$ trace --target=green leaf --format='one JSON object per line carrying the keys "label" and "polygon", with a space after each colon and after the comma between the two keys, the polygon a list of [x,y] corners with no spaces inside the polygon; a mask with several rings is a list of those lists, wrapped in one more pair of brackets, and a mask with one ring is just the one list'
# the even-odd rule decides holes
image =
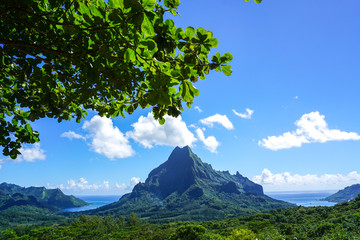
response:
{"label": "green leaf", "polygon": [[90,9],[91,12],[94,16],[102,18],[103,17],[101,12],[94,6],[91,6]]}
{"label": "green leaf", "polygon": [[190,81],[186,80],[182,82],[179,88],[179,91],[181,95],[183,100],[187,102],[192,102],[194,98],[190,92],[188,84],[189,82]]}
{"label": "green leaf", "polygon": [[258,4],[262,2],[262,0],[254,0],[256,4],[257,3]]}
{"label": "green leaf", "polygon": [[170,96],[166,93],[167,92],[161,91],[159,95],[158,102],[160,105],[164,105],[167,106],[171,104],[171,100]]}
{"label": "green leaf", "polygon": [[231,71],[231,66],[229,65],[224,65],[222,66],[221,66],[223,73],[227,76],[231,76],[232,70]]}
{"label": "green leaf", "polygon": [[19,125],[18,124],[18,120],[15,118],[12,119],[12,124],[15,126]]}
{"label": "green leaf", "polygon": [[164,3],[164,5],[168,8],[173,8],[177,9],[177,8],[180,4],[180,0],[165,0]]}
{"label": "green leaf", "polygon": [[33,131],[31,126],[28,122],[25,126],[25,130],[30,133],[34,132]]}
{"label": "green leaf", "polygon": [[141,4],[140,4],[138,0],[123,0],[124,4],[124,8],[131,8],[131,12],[135,13],[134,14],[138,13],[138,12],[143,10],[143,8]]}
{"label": "green leaf", "polygon": [[216,63],[220,63],[220,59],[221,57],[219,52],[218,52],[213,56],[212,56],[211,60]]}
{"label": "green leaf", "polygon": [[156,0],[143,0],[142,3],[142,5],[145,9],[150,11],[153,10],[154,7],[157,2]]}
{"label": "green leaf", "polygon": [[208,40],[208,42],[212,48],[214,48],[218,46],[218,39],[214,38],[212,38]]}
{"label": "green leaf", "polygon": [[199,97],[199,93],[200,93],[198,89],[193,86],[194,85],[189,82],[189,88],[193,95],[197,97],[198,95]]}
{"label": "green leaf", "polygon": [[82,14],[91,15],[90,10],[84,3],[80,2],[78,2],[79,6],[79,12]]}
{"label": "green leaf", "polygon": [[124,4],[123,0],[109,0],[109,4],[110,8],[120,8],[122,11],[124,8]]}
{"label": "green leaf", "polygon": [[136,60],[135,51],[133,49],[129,48],[127,48],[124,55],[124,58],[126,62],[130,62],[128,61],[134,62]]}
{"label": "green leaf", "polygon": [[187,27],[185,31],[185,35],[190,38],[192,38],[193,37],[195,33],[195,29],[193,27],[189,26],[190,27]]}
{"label": "green leaf", "polygon": [[146,36],[154,36],[155,34],[153,26],[151,22],[146,15],[145,13],[143,19],[141,26],[142,33]]}
{"label": "green leaf", "polygon": [[165,123],[165,119],[163,118],[159,118],[158,120],[160,125],[163,125]]}
{"label": "green leaf", "polygon": [[184,56],[184,60],[185,64],[187,64],[189,66],[195,66],[197,62],[196,60],[196,56],[192,54],[187,54]]}
{"label": "green leaf", "polygon": [[209,38],[208,37],[207,32],[207,30],[201,27],[196,30],[197,35],[199,38],[202,43],[205,39]]}
{"label": "green leaf", "polygon": [[169,94],[171,95],[176,94],[177,90],[175,87],[170,87],[169,90]]}
{"label": "green leaf", "polygon": [[226,63],[230,62],[233,58],[232,54],[230,53],[225,53],[220,59],[221,63]]}
{"label": "green leaf", "polygon": [[134,110],[135,110],[133,105],[129,105],[127,109],[126,108],[127,113],[132,114]]}
{"label": "green leaf", "polygon": [[178,28],[176,31],[176,37],[179,39],[184,39],[186,35],[185,36],[185,32],[182,28]]}
{"label": "green leaf", "polygon": [[170,30],[175,26],[175,24],[173,20],[172,19],[168,19],[165,21],[165,25],[167,25]]}

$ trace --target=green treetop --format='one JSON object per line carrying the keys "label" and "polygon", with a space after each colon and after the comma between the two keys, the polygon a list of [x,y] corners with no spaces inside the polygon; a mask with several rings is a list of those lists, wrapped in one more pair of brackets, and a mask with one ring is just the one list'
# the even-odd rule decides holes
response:
{"label": "green treetop", "polygon": [[101,116],[114,117],[131,113],[138,108],[151,107],[155,118],[164,123],[164,114],[176,117],[183,111],[182,101],[189,107],[199,92],[193,85],[198,79],[203,80],[211,69],[229,76],[232,71],[229,63],[232,59],[232,55],[228,53],[209,56],[210,50],[218,45],[218,40],[214,38],[212,32],[202,28],[195,29],[191,26],[184,29],[176,27],[172,19],[164,20],[164,14],[168,12],[176,17],[180,0],[166,0],[162,3],[156,0],[65,0],[1,0],[0,9],[0,143],[3,148],[3,154],[12,158],[16,158],[22,143],[34,143],[39,141],[39,135],[29,123],[41,118],[56,118],[59,122],[76,118],[77,123],[86,116],[88,108],[95,111]]}

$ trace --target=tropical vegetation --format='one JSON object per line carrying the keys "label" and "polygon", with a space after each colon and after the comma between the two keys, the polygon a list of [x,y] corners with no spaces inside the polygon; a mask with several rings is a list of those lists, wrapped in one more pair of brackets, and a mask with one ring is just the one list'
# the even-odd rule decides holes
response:
{"label": "tropical vegetation", "polygon": [[88,110],[94,110],[101,116],[114,117],[131,114],[138,108],[151,108],[155,118],[164,123],[164,115],[177,117],[183,110],[183,102],[190,108],[195,96],[199,96],[199,91],[194,85],[199,79],[204,80],[212,69],[230,76],[232,72],[229,63],[233,56],[229,53],[210,55],[210,51],[219,44],[211,31],[201,28],[195,29],[190,26],[186,28],[177,28],[171,17],[179,15],[177,11],[180,0],[102,0],[86,0],[82,1],[66,0],[2,0],[0,7],[0,144],[3,148],[3,154],[15,159],[20,152],[23,143],[34,143],[39,141],[39,133],[32,128],[31,122],[43,118],[53,118],[60,121],[76,118],[77,123],[86,117]]}
{"label": "tropical vegetation", "polygon": [[118,217],[108,216],[103,217],[82,215],[68,225],[55,225],[46,227],[33,225],[27,226],[20,226],[2,231],[0,239],[97,239],[186,239],[190,240],[201,239],[245,239],[274,240],[293,239],[295,236],[299,239],[321,239],[325,240],[344,239],[360,239],[360,196],[350,202],[346,202],[330,207],[301,207],[273,210],[267,213],[259,213],[248,216],[229,218],[220,220],[193,222],[177,222],[152,224],[139,218],[133,213],[126,217],[122,216]]}

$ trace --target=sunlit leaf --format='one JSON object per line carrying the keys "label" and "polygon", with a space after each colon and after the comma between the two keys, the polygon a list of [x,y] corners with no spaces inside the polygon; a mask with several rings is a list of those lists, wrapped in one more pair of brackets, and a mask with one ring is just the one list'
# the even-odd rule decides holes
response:
{"label": "sunlit leaf", "polygon": [[151,36],[155,35],[154,29],[152,24],[146,15],[147,14],[144,14],[143,23],[142,21],[141,28],[142,32],[147,36]]}
{"label": "sunlit leaf", "polygon": [[193,27],[189,26],[190,27],[187,27],[185,31],[185,35],[190,38],[192,38],[193,37],[195,33],[195,29]]}
{"label": "sunlit leaf", "polygon": [[232,70],[231,71],[231,66],[229,65],[223,65],[221,68],[224,74],[228,76],[231,76]]}
{"label": "sunlit leaf", "polygon": [[142,2],[142,6],[147,10],[152,10],[157,2],[156,0],[143,0]]}
{"label": "sunlit leaf", "polygon": [[125,52],[124,57],[126,62],[133,61],[137,60],[136,59],[135,55],[135,51],[133,49],[129,48],[127,48]]}

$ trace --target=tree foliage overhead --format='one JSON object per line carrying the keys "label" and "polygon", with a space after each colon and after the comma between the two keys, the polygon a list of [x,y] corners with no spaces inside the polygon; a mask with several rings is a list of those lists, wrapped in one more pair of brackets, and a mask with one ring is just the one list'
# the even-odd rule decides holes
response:
{"label": "tree foliage overhead", "polygon": [[210,50],[218,45],[218,40],[214,38],[212,32],[202,28],[195,29],[191,26],[184,29],[176,27],[173,20],[165,16],[166,12],[176,16],[180,0],[115,0],[106,1],[102,0],[2,0],[0,8],[0,142],[3,148],[3,154],[12,158],[16,158],[22,143],[33,143],[39,141],[39,135],[29,123],[41,118],[56,118],[59,122],[76,118],[77,123],[87,115],[87,110],[94,110],[102,116],[113,117],[132,113],[137,108],[151,107],[155,118],[163,124],[165,114],[176,117],[183,111],[182,101],[189,107],[199,92],[193,85],[198,79],[204,79],[211,69],[229,76],[232,71],[229,63],[232,59],[230,52],[222,55],[218,53],[210,57]]}

